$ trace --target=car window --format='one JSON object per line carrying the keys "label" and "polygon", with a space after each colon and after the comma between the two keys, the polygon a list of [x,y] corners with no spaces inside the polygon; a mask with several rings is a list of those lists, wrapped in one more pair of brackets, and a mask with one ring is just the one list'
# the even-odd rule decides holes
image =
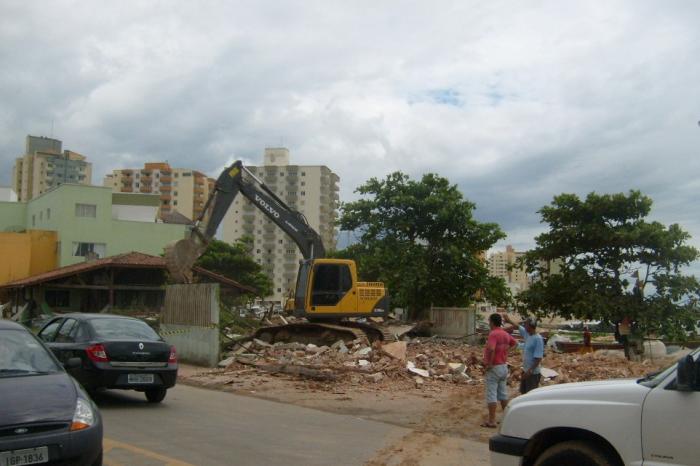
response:
{"label": "car window", "polygon": [[61,326],[56,336],[54,341],[57,343],[67,343],[74,342],[70,335],[77,322],[75,319],[70,319],[65,319],[65,321]]}
{"label": "car window", "polygon": [[103,339],[133,339],[159,341],[161,339],[154,330],[144,322],[139,320],[116,318],[100,318],[89,321],[98,338]]}
{"label": "car window", "polygon": [[89,340],[89,337],[85,323],[79,322],[73,327],[69,336],[75,342],[80,342]]}
{"label": "car window", "polygon": [[62,371],[43,345],[32,335],[28,332],[24,330],[0,330],[0,378],[35,374],[42,373],[52,373]]}
{"label": "car window", "polygon": [[63,319],[57,319],[49,324],[39,333],[39,337],[43,340],[49,342],[53,341],[59,327]]}

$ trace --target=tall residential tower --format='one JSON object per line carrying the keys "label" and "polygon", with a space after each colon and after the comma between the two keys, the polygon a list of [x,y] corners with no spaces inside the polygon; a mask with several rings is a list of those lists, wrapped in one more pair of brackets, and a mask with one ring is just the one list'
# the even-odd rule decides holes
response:
{"label": "tall residential tower", "polygon": [[92,165],[86,161],[86,157],[78,153],[68,150],[62,151],[62,142],[56,139],[26,135],[25,154],[17,158],[13,170],[12,187],[20,202],[26,202],[38,196],[51,188],[65,183],[91,185]]}
{"label": "tall residential tower", "polygon": [[[283,148],[266,148],[264,152],[264,162],[262,166],[250,166],[246,167],[292,208],[304,214],[310,226],[320,234],[326,250],[335,250],[337,231],[335,227],[339,197],[339,177],[326,166],[318,165],[310,166],[290,165],[289,149]],[[243,196],[239,195],[235,200],[224,219],[221,232],[223,241],[232,242],[244,236],[250,236],[254,239],[253,254],[254,258],[271,278],[273,282],[273,295],[267,298],[273,301],[283,302],[287,290],[295,286],[298,263],[302,256],[293,240],[289,237]]]}

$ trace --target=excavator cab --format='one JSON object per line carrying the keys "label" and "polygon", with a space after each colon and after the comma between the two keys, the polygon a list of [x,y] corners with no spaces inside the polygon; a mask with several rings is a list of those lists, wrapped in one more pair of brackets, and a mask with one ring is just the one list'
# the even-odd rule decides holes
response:
{"label": "excavator cab", "polygon": [[338,319],[342,317],[356,317],[385,316],[388,306],[385,288],[382,283],[358,282],[355,262],[351,260],[333,259],[311,259],[300,262],[295,295],[295,315],[309,319]]}

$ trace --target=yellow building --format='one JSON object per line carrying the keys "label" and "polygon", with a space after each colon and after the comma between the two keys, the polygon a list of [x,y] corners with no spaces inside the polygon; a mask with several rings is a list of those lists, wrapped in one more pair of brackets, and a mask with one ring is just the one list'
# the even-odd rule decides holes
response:
{"label": "yellow building", "polygon": [[526,253],[517,251],[509,244],[504,251],[492,253],[489,257],[488,262],[488,268],[491,276],[503,278],[513,294],[517,294],[529,288],[529,279],[527,271],[523,269],[515,267],[518,259]]}
{"label": "yellow building", "polygon": [[2,257],[2,267],[0,267],[0,284],[24,278],[55,269],[57,265],[57,231],[30,230],[22,233],[8,232],[0,232],[0,257]]}

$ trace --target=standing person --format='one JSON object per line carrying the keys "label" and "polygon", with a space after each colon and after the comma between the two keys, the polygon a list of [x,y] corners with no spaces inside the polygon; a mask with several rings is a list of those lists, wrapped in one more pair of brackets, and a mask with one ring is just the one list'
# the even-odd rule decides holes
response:
{"label": "standing person", "polygon": [[507,382],[508,373],[507,362],[508,349],[516,345],[515,339],[502,328],[502,318],[500,314],[494,313],[489,316],[489,321],[490,331],[484,351],[484,355],[483,364],[485,373],[486,395],[486,401],[488,409],[488,420],[480,425],[483,427],[496,428],[496,413],[498,401],[504,411],[508,403]]}
{"label": "standing person", "polygon": [[[524,340],[523,365],[523,373],[520,385],[520,393],[524,394],[538,387],[541,380],[541,373],[540,365],[544,355],[544,342],[541,336],[537,332],[537,320],[533,317],[529,317],[523,321],[522,325],[518,325],[519,332]],[[510,319],[506,313],[506,321],[513,325],[517,325]]]}

